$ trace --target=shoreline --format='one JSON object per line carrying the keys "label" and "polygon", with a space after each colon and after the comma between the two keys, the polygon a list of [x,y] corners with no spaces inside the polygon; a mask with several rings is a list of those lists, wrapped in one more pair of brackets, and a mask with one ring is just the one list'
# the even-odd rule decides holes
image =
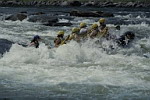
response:
{"label": "shoreline", "polygon": [[122,8],[120,7],[127,8],[149,8],[150,6],[150,1],[149,3],[147,2],[138,1],[134,2],[115,2],[105,1],[107,2],[91,1],[86,2],[84,1],[85,2],[78,1],[74,0],[76,1],[58,1],[60,0],[56,1],[25,1],[27,2],[14,0],[8,1],[3,1],[5,0],[1,1],[0,2],[0,7],[23,7],[27,6],[31,7],[30,6],[34,7],[53,6],[70,7],[102,7],[100,8],[105,7],[115,7]]}

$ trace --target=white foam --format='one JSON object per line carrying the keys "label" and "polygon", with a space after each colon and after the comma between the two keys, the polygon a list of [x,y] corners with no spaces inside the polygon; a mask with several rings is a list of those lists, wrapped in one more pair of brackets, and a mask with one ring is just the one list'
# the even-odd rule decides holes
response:
{"label": "white foam", "polygon": [[[98,84],[107,85],[131,87],[139,87],[144,85],[145,87],[149,88],[150,84],[143,81],[146,81],[140,78],[144,76],[142,72],[138,72],[140,70],[144,70],[146,67],[148,71],[149,69],[148,64],[147,64],[143,62],[145,58],[139,56],[133,55],[128,56],[120,54],[110,55],[106,54],[106,52],[102,51],[102,49],[95,46],[91,44],[87,45],[81,45],[73,41],[69,43],[58,48],[51,49],[49,50],[44,44],[40,44],[40,48],[37,49],[32,47],[25,48],[20,46],[16,44],[14,44],[10,50],[10,52],[6,53],[3,58],[0,59],[0,66],[1,76],[7,77],[10,80],[25,84],[42,85],[54,85],[62,83],[66,83],[71,84],[71,83],[82,84]],[[137,73],[133,73],[133,72],[137,72]]]}

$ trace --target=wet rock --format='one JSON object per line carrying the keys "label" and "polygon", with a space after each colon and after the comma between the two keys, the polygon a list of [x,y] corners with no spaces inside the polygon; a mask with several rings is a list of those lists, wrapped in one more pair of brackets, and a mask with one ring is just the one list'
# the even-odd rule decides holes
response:
{"label": "wet rock", "polygon": [[46,6],[48,6],[52,4],[50,3],[52,2],[48,1],[46,2]]}
{"label": "wet rock", "polygon": [[100,11],[91,11],[87,12],[75,11],[71,11],[70,14],[70,16],[74,16],[83,17],[113,17],[115,16],[111,13],[107,13]]}
{"label": "wet rock", "polygon": [[51,26],[71,26],[72,24],[73,23],[69,23],[63,22],[65,23],[62,22],[60,23],[50,23],[44,24],[42,25]]}
{"label": "wet rock", "polygon": [[46,13],[43,12],[37,12],[33,14],[31,15],[42,15]]}
{"label": "wet rock", "polygon": [[19,13],[27,14],[27,11],[23,11]]}
{"label": "wet rock", "polygon": [[104,7],[114,7],[118,4],[112,2],[108,2]]}
{"label": "wet rock", "polygon": [[70,20],[73,18],[69,16],[64,16],[52,15],[48,14],[44,14],[42,15],[32,15],[28,17],[28,21],[31,22],[39,22],[44,25],[49,26],[70,26],[73,24],[69,22],[58,22],[60,18],[61,19],[65,19]]}
{"label": "wet rock", "polygon": [[115,2],[117,3],[110,1],[112,0],[108,0],[105,2],[100,2],[95,0],[91,0],[86,2],[78,0],[76,0],[72,1],[72,0],[67,1],[63,0],[65,1],[61,0],[51,0],[53,1],[49,0],[50,1],[44,0],[46,1],[41,0],[37,1],[38,0],[30,0],[26,1],[16,0],[0,0],[0,6],[51,6],[49,5],[54,6],[89,6],[98,7],[96,6],[101,7],[150,7],[150,6],[149,2],[138,1],[136,2]]}
{"label": "wet rock", "polygon": [[141,7],[148,7],[148,3],[138,2],[136,2],[136,6],[134,6],[138,8]]}
{"label": "wet rock", "polygon": [[4,53],[9,51],[13,43],[13,42],[10,41],[6,39],[0,39],[0,54],[4,54]]}
{"label": "wet rock", "polygon": [[60,2],[60,6],[68,6],[70,4],[66,1],[65,1],[61,3]]}
{"label": "wet rock", "polygon": [[9,20],[14,21],[20,20],[21,21],[27,18],[27,15],[22,13],[18,13],[18,14],[11,15],[5,18],[5,20]]}
{"label": "wet rock", "polygon": [[39,22],[47,24],[50,23],[54,23],[58,22],[58,18],[53,16],[45,15],[37,15],[39,16],[35,15],[37,16],[30,16],[28,20],[30,22]]}
{"label": "wet rock", "polygon": [[70,1],[69,4],[69,6],[81,6],[81,2],[79,1]]}
{"label": "wet rock", "polygon": [[88,6],[89,7],[94,6],[93,3],[89,2],[87,3],[86,3],[82,6]]}
{"label": "wet rock", "polygon": [[61,2],[57,0],[56,1],[52,1],[51,5],[54,6],[60,6]]}
{"label": "wet rock", "polygon": [[84,3],[83,6],[87,6],[90,7],[95,6],[93,7],[99,6],[99,2],[94,1],[91,1]]}
{"label": "wet rock", "polygon": [[32,3],[33,5],[37,5],[38,2],[37,1],[33,1]]}
{"label": "wet rock", "polygon": [[114,7],[113,2],[105,2],[100,6],[105,7],[111,7],[112,6],[113,8],[113,5]]}
{"label": "wet rock", "polygon": [[116,7],[122,7],[123,3],[122,2],[118,2],[116,5]]}
{"label": "wet rock", "polygon": [[136,5],[137,4],[133,2],[129,2],[124,6],[129,7],[135,7]]}
{"label": "wet rock", "polygon": [[14,6],[18,5],[18,2],[16,1],[11,0],[13,1],[3,1],[2,4],[4,6]]}
{"label": "wet rock", "polygon": [[12,5],[16,2],[14,1],[7,1],[6,4],[8,5]]}

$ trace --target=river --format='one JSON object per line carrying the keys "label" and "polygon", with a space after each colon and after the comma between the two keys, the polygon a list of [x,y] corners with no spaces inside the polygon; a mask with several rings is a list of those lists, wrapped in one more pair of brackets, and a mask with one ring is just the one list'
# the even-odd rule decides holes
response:
{"label": "river", "polygon": [[[142,8],[91,8],[79,7],[81,8],[64,7],[63,9],[60,7],[43,7],[39,8],[31,7],[1,7],[0,10],[0,38],[15,42],[10,49],[9,52],[5,53],[0,59],[0,100],[42,100],[40,99],[47,100],[104,100],[149,100],[150,98],[150,39],[150,9]],[[5,16],[23,11],[27,11],[29,13],[41,12],[50,13],[55,13],[61,16],[67,16],[67,12],[72,10],[77,9],[87,11],[93,10],[96,11],[104,11],[114,13],[115,17],[106,18],[107,22],[107,26],[112,27],[116,24],[121,26],[121,31],[116,31],[112,30],[111,33],[115,35],[120,36],[127,31],[132,31],[135,33],[136,37],[130,47],[126,48],[122,48],[118,47],[114,50],[108,50],[106,51],[89,41],[81,45],[74,41],[71,42],[58,48],[48,49],[44,43],[40,43],[40,47],[38,49],[31,47],[24,47],[16,43],[20,43],[29,44],[32,37],[37,34],[41,36],[49,45],[53,46],[53,38],[56,37],[58,30],[65,30],[65,35],[71,34],[71,28],[79,25],[80,22],[84,22],[88,23],[88,26],[97,21],[100,18],[86,17],[85,18],[79,17],[70,17],[70,19],[60,19],[59,22],[70,22],[74,24],[72,26],[56,27],[45,26],[40,23],[36,23],[28,22],[27,19],[20,21],[9,21],[3,20]],[[109,44],[106,40],[103,44]]]}

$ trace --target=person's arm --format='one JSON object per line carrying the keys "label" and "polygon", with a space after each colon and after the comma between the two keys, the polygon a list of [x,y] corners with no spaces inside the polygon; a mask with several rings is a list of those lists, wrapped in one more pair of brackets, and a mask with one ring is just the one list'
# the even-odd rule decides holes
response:
{"label": "person's arm", "polygon": [[33,40],[32,40],[29,45],[30,46],[31,46],[35,45],[35,41]]}
{"label": "person's arm", "polygon": [[95,32],[97,31],[96,30],[92,31],[89,35],[91,39],[92,38],[97,37],[95,36],[99,33]]}

